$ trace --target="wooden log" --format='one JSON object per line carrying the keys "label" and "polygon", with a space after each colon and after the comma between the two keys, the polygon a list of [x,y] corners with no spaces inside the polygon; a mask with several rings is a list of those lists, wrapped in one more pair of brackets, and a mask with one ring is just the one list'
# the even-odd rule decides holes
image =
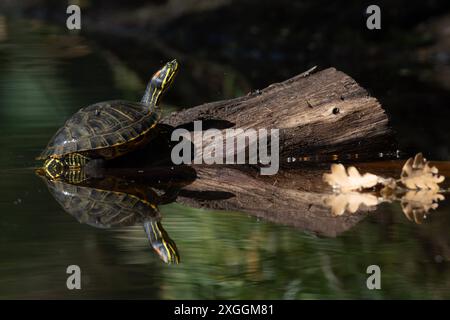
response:
{"label": "wooden log", "polygon": [[[192,128],[192,121],[202,120],[214,127],[221,129],[228,123],[228,127],[247,129],[272,129],[276,128],[280,130],[280,163],[288,157],[300,157],[309,156],[309,159],[319,159],[334,158],[338,155],[345,159],[349,154],[359,159],[366,157],[372,158],[380,152],[389,153],[395,150],[391,131],[388,125],[388,118],[377,99],[372,97],[349,76],[333,68],[329,68],[320,72],[312,74],[308,71],[281,83],[273,84],[262,90],[257,90],[245,96],[230,100],[208,103],[173,113],[163,119],[162,123],[175,127]],[[204,141],[204,147],[212,141]]]}

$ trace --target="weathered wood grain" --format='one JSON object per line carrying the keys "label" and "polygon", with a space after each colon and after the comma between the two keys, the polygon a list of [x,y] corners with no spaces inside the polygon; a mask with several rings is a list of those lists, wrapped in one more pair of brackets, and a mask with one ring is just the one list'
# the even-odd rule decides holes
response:
{"label": "weathered wood grain", "polygon": [[[163,119],[163,123],[176,127],[182,126],[188,127],[196,120],[206,120],[211,123],[223,121],[231,124],[233,128],[252,129],[257,130],[261,128],[271,129],[275,128],[280,129],[280,158],[309,156],[309,159],[323,159],[338,155],[345,157],[350,154],[356,158],[373,157],[380,152],[388,153],[396,149],[392,141],[392,133],[388,124],[388,118],[377,99],[371,96],[348,75],[331,67],[317,73],[304,73],[281,83],[273,84],[266,88],[235,99],[208,103],[173,113]],[[204,146],[211,142],[205,141]]]}

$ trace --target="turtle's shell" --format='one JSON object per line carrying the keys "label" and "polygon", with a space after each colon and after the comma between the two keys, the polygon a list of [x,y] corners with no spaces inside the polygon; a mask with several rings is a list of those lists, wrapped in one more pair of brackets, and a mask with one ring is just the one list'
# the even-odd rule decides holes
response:
{"label": "turtle's shell", "polygon": [[134,149],[138,146],[147,142],[148,134],[158,121],[161,113],[159,108],[155,108],[154,112],[149,112],[148,106],[140,103],[117,100],[97,103],[83,108],[74,114],[56,133],[38,159],[45,159],[49,157],[60,157],[75,152],[95,157],[102,157],[106,159],[111,159]]}
{"label": "turtle's shell", "polygon": [[129,226],[142,223],[150,219],[160,219],[160,214],[156,206],[150,202],[150,199],[145,199],[129,193],[95,188],[87,186],[75,185],[61,181],[51,181],[44,178],[50,192],[65,211],[77,219],[80,223],[84,223],[97,228],[106,228],[124,226]]}

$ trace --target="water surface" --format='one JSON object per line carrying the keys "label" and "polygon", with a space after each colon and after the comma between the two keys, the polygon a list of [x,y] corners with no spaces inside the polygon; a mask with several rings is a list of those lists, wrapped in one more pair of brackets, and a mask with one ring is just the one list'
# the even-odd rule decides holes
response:
{"label": "water surface", "polygon": [[[141,225],[120,228],[99,229],[80,223],[61,208],[32,169],[38,165],[34,160],[55,130],[81,106],[99,101],[118,98],[138,100],[144,87],[143,81],[111,53],[76,35],[67,35],[57,28],[36,23],[2,20],[0,46],[0,216],[0,298],[149,298],[156,299],[189,298],[277,299],[322,298],[450,298],[450,203],[445,201],[420,225],[411,222],[403,214],[399,203],[384,204],[350,229],[334,238],[320,237],[296,228],[259,220],[244,213],[196,209],[176,203],[160,206],[164,227],[176,243],[181,255],[181,263],[177,265],[164,264],[152,250]],[[72,264],[80,265],[82,272],[82,290],[69,291],[66,287],[66,267]],[[368,290],[366,286],[366,267],[373,264],[380,265],[382,272],[382,290]],[[182,90],[178,89],[177,99],[170,98],[170,92],[165,102],[165,110],[173,110],[173,105],[183,105]],[[149,61],[149,68],[159,66],[159,61]],[[175,86],[184,87],[181,79]]]}

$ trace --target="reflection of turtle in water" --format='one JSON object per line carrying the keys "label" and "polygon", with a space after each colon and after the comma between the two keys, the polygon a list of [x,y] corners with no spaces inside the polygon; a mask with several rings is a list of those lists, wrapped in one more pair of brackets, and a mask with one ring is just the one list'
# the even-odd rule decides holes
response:
{"label": "reflection of turtle in water", "polygon": [[148,142],[155,132],[154,128],[160,117],[161,111],[158,106],[160,99],[170,86],[178,70],[178,62],[174,59],[155,73],[149,82],[140,103],[116,100],[101,102],[82,108],[70,118],[66,122],[51,139],[46,148],[37,159],[45,160],[44,168],[48,177],[54,179],[66,174],[74,181],[82,180],[82,169],[90,159],[112,159],[134,150]]}
{"label": "reflection of turtle in water", "polygon": [[146,233],[152,247],[165,263],[179,263],[179,254],[175,242],[170,239],[160,222],[161,216],[156,205],[157,194],[149,188],[129,186],[126,181],[113,177],[86,180],[78,184],[57,180],[48,179],[42,169],[36,172],[42,176],[55,200],[61,205],[66,212],[73,216],[80,222],[99,228],[107,228],[143,224]]}

